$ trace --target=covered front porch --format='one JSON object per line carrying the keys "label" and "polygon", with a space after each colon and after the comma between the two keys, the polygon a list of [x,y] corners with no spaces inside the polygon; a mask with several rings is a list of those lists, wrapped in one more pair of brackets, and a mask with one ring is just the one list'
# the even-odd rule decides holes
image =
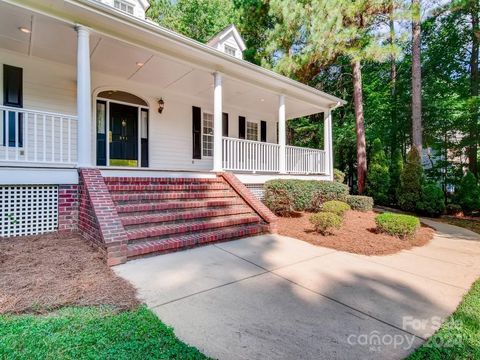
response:
{"label": "covered front porch", "polygon": [[[314,93],[299,83],[287,83],[277,75],[210,49],[205,53],[191,53],[185,39],[172,39],[157,30],[132,29],[129,40],[118,37],[118,23],[112,23],[109,31],[97,28],[91,23],[87,26],[47,16],[33,10],[1,3],[0,48],[3,64],[21,70],[21,103],[0,105],[2,142],[0,149],[0,165],[18,167],[98,167],[119,171],[123,168],[133,170],[220,172],[227,171],[266,178],[274,176],[313,176],[331,180],[332,171],[331,111],[337,104],[336,99],[320,92]],[[286,145],[286,122],[290,119],[317,113],[324,113],[324,149],[309,149]],[[75,5],[67,3],[62,5],[73,11]],[[130,37],[143,40],[135,44]],[[4,94],[11,93],[10,89],[3,89]],[[63,43],[61,49],[56,46],[59,41]]]}

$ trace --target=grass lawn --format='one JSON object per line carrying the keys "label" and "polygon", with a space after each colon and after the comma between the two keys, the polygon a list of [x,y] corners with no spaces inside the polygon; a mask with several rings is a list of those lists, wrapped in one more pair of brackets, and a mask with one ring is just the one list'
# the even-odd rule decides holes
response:
{"label": "grass lawn", "polygon": [[193,347],[186,345],[176,338],[172,330],[162,323],[154,314],[144,307],[124,312],[118,312],[109,307],[73,307],[64,308],[46,315],[0,315],[0,359],[146,359],[206,359],[206,357]]}
{"label": "grass lawn", "polygon": [[465,228],[472,231],[477,233],[480,234],[480,219],[478,220],[468,219],[449,217],[443,217],[437,220],[439,220],[439,221],[453,225]]}
{"label": "grass lawn", "polygon": [[472,287],[469,292],[464,298],[462,302],[454,313],[432,337],[409,357],[409,360],[430,359],[480,359],[480,278]]}

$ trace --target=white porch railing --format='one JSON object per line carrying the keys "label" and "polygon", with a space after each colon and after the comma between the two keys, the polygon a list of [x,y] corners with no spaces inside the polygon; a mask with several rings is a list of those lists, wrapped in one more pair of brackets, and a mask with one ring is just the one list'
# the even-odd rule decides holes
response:
{"label": "white porch railing", "polygon": [[[233,171],[258,172],[280,172],[280,145],[276,144],[232,138],[223,137],[223,169]],[[322,150],[311,149],[291,146],[286,146],[286,172],[292,174],[325,174],[325,152]]]}
{"label": "white porch railing", "polygon": [[292,146],[286,146],[286,170],[288,173],[301,174],[320,174],[325,173],[325,151],[323,150],[304,148]]}
{"label": "white porch railing", "polygon": [[0,106],[0,161],[11,162],[28,162],[50,164],[72,165],[76,163],[77,159],[77,121],[76,117],[69,115],[38,111],[19,108]]}
{"label": "white porch railing", "polygon": [[279,172],[279,156],[280,146],[276,144],[246,140],[233,138],[223,137],[223,169],[235,171],[264,172]]}

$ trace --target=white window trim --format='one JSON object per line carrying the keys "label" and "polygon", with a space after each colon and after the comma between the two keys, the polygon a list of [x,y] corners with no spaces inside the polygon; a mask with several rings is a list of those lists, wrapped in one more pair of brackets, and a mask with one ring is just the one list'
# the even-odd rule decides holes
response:
{"label": "white window trim", "polygon": [[[246,140],[255,141],[260,141],[260,120],[248,120],[246,117],[245,126],[245,138]],[[253,123],[257,125],[257,139],[253,140],[254,139],[248,139],[248,123]]]}
{"label": "white window trim", "polygon": [[[209,110],[205,111],[202,111],[201,114],[201,155],[202,159],[213,159],[213,145],[214,147],[213,139],[214,135],[212,132],[212,135],[208,134],[204,134],[204,114],[208,114],[212,116],[212,120],[213,122],[213,111],[207,111]],[[212,138],[212,155],[204,155],[204,145],[203,141],[204,135],[213,137]],[[214,132],[214,125],[212,122],[212,131]]]}
{"label": "white window trim", "polygon": [[[232,56],[237,57],[237,55],[238,49],[233,46],[227,44],[223,44],[224,49],[224,53],[226,53],[228,55]],[[231,54],[227,52],[227,48],[234,51],[234,54]]]}
{"label": "white window trim", "polygon": [[[113,7],[117,10],[130,15],[134,15],[135,13],[135,4],[125,0],[114,0],[113,5]],[[119,8],[115,6],[115,2],[119,2],[120,4],[124,4],[126,8],[127,9],[130,7],[132,10],[132,12],[129,12],[128,10],[122,10],[121,7]]]}

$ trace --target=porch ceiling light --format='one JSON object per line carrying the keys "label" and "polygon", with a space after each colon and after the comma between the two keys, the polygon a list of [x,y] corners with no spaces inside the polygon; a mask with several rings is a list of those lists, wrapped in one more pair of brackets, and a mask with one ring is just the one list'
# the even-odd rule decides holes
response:
{"label": "porch ceiling light", "polygon": [[158,106],[158,112],[161,114],[163,112],[164,106],[164,102],[163,98],[160,98],[158,101],[159,108]]}
{"label": "porch ceiling light", "polygon": [[145,64],[142,62],[136,62],[136,65],[139,67],[141,67]]}
{"label": "porch ceiling light", "polygon": [[19,27],[18,29],[22,32],[28,34],[32,33],[31,32],[31,30],[25,27]]}
{"label": "porch ceiling light", "polygon": [[263,102],[266,100],[262,98],[261,97],[260,101]]}

